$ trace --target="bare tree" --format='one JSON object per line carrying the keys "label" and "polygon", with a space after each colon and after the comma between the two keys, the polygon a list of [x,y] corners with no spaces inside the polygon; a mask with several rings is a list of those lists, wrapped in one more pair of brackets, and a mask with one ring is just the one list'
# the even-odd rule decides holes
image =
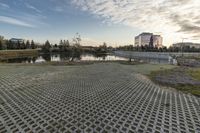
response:
{"label": "bare tree", "polygon": [[76,34],[73,39],[72,53],[72,57],[71,61],[74,61],[74,58],[79,57],[80,57],[81,51],[81,46],[80,41],[81,43],[81,37],[79,33],[76,33]]}

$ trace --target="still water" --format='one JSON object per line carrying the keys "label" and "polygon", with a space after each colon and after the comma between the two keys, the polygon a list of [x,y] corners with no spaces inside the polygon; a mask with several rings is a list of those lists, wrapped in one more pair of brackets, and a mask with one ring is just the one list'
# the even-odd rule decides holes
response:
{"label": "still water", "polygon": [[[39,63],[50,62],[54,62],[71,61],[72,59],[72,57],[70,55],[63,53],[59,53],[55,54],[56,53],[52,54],[43,54],[36,57],[26,57],[22,58],[8,59],[1,62],[10,63]],[[94,54],[81,54],[73,59],[75,61],[127,61],[130,59],[122,57],[111,54],[96,55]],[[164,60],[148,58],[145,58],[141,59],[136,59],[141,62],[146,62],[154,64],[171,64],[168,60]],[[134,61],[134,59],[131,60]]]}
{"label": "still water", "polygon": [[[37,63],[52,62],[69,61],[73,58],[71,56],[66,54],[62,54],[58,53],[59,54],[44,54],[40,55],[37,57],[26,57],[22,58],[8,59],[3,61],[3,62],[10,63]],[[121,57],[110,54],[108,56],[107,54],[103,55],[84,54],[81,55],[74,58],[74,61],[117,61],[115,60],[123,61],[128,60],[128,59]]]}

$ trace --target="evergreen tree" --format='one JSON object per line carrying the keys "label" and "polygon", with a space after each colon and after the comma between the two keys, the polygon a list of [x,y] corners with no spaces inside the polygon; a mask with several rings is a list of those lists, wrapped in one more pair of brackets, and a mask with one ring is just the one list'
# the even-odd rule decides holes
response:
{"label": "evergreen tree", "polygon": [[59,45],[63,45],[63,41],[61,39]]}
{"label": "evergreen tree", "polygon": [[28,39],[26,42],[26,49],[30,49],[31,48],[30,41]]}
{"label": "evergreen tree", "polygon": [[61,40],[60,39],[59,47],[60,51],[64,51],[63,41]]}
{"label": "evergreen tree", "polygon": [[26,45],[24,41],[21,43],[21,49],[26,49]]}
{"label": "evergreen tree", "polygon": [[45,42],[45,44],[42,49],[44,52],[50,52],[51,45],[48,40]]}
{"label": "evergreen tree", "polygon": [[0,50],[3,50],[3,44],[1,40],[0,41]]}
{"label": "evergreen tree", "polygon": [[33,40],[31,42],[31,48],[34,49],[35,49],[35,44]]}
{"label": "evergreen tree", "polygon": [[66,44],[66,46],[69,47],[70,45],[69,41],[67,39]]}
{"label": "evergreen tree", "polygon": [[0,36],[0,50],[3,50],[3,45],[4,37],[2,36]]}
{"label": "evergreen tree", "polygon": [[13,45],[11,41],[10,40],[8,41],[7,39],[6,44],[8,49],[13,49]]}
{"label": "evergreen tree", "polygon": [[16,49],[21,49],[20,45],[21,47],[21,45],[19,41],[17,41]]}

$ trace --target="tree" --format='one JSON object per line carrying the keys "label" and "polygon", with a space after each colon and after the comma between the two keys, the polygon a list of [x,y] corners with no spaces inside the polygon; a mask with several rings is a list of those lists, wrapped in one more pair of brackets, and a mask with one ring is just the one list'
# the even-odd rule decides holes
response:
{"label": "tree", "polygon": [[66,43],[66,47],[69,47],[70,45],[69,41],[67,39]]}
{"label": "tree", "polygon": [[31,48],[34,49],[35,49],[35,44],[33,40],[31,42]]}
{"label": "tree", "polygon": [[4,38],[3,36],[0,36],[0,50],[3,50],[3,46]]}
{"label": "tree", "polygon": [[47,40],[42,48],[43,52],[50,52],[51,46],[51,45],[48,40]]}
{"label": "tree", "polygon": [[18,40],[17,42],[16,49],[21,49],[20,45],[21,47],[21,44]]}
{"label": "tree", "polygon": [[60,51],[64,51],[63,41],[61,40],[60,39],[59,47]]}
{"label": "tree", "polygon": [[75,57],[78,57],[79,59],[82,50],[81,49],[81,43],[80,45],[81,39],[81,37],[77,32],[75,36],[73,39],[72,53],[72,57],[71,61],[73,61]]}
{"label": "tree", "polygon": [[103,51],[107,51],[107,44],[104,42],[102,46]]}
{"label": "tree", "polygon": [[28,39],[26,42],[26,49],[30,49],[31,48],[30,41]]}
{"label": "tree", "polygon": [[59,45],[63,45],[63,41],[61,39]]}
{"label": "tree", "polygon": [[76,33],[75,37],[73,39],[73,47],[78,48],[80,47],[81,37],[79,34],[80,33]]}
{"label": "tree", "polygon": [[151,36],[149,44],[149,47],[151,48],[155,47],[153,45],[153,36]]}
{"label": "tree", "polygon": [[0,41],[3,41],[4,40],[4,36],[0,36]]}
{"label": "tree", "polygon": [[0,39],[0,50],[3,50],[3,43]]}
{"label": "tree", "polygon": [[26,49],[26,45],[24,41],[22,42],[20,47],[22,48],[20,49]]}
{"label": "tree", "polygon": [[69,46],[69,41],[67,40],[68,41],[64,40],[63,45],[63,50],[66,51],[67,51],[70,45]]}
{"label": "tree", "polygon": [[54,44],[54,47],[57,48],[59,46],[56,44]]}
{"label": "tree", "polygon": [[6,40],[6,43],[7,49],[13,49],[13,45],[11,41],[10,40]]}

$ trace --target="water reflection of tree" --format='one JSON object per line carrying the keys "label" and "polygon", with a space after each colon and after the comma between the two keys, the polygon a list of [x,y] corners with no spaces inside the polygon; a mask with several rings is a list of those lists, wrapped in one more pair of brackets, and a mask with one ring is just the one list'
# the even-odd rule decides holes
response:
{"label": "water reflection of tree", "polygon": [[60,55],[60,59],[63,61],[70,61],[70,59],[71,57],[69,52],[61,52]]}
{"label": "water reflection of tree", "polygon": [[80,60],[81,60],[81,53],[82,55],[81,51],[74,51],[71,55],[71,60],[69,61]]}
{"label": "water reflection of tree", "polygon": [[96,53],[92,54],[95,56],[93,57],[99,58],[103,58],[101,59],[105,60],[107,56],[107,54],[104,54],[100,53],[102,54]]}
{"label": "water reflection of tree", "polygon": [[33,63],[35,63],[37,59],[37,57],[33,57],[32,60]]}
{"label": "water reflection of tree", "polygon": [[51,54],[43,54],[41,55],[42,57],[45,61],[50,62],[51,60]]}

